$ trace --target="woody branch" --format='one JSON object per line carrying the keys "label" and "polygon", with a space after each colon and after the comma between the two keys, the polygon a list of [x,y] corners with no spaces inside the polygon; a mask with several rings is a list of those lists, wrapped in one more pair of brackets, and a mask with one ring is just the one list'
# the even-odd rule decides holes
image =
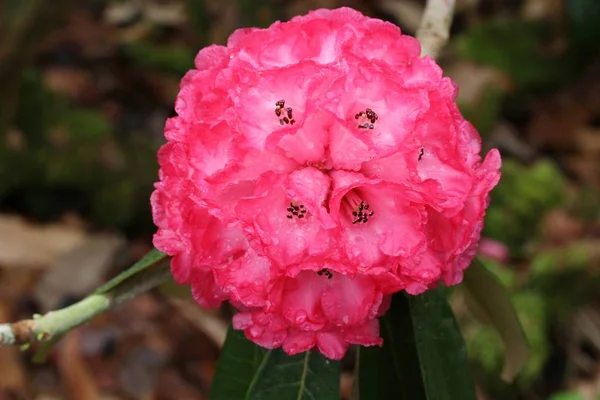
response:
{"label": "woody branch", "polygon": [[449,40],[450,28],[453,19],[455,4],[455,0],[428,0],[419,27],[416,32],[416,37],[420,42],[422,46],[422,55],[428,55],[434,58],[438,56],[440,51]]}

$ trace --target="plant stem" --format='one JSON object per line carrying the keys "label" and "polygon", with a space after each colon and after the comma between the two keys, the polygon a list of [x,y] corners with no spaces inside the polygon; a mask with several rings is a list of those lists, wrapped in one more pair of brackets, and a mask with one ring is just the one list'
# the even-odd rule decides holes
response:
{"label": "plant stem", "polygon": [[147,291],[171,279],[168,259],[150,266],[120,283],[120,284],[105,293],[93,294],[70,306],[60,310],[49,312],[45,315],[12,323],[0,324],[0,346],[26,344],[38,342],[47,342],[66,333],[96,316],[131,299],[137,295]]}
{"label": "plant stem", "polygon": [[455,0],[428,0],[419,27],[416,32],[416,37],[420,42],[422,46],[422,55],[428,55],[436,59],[440,51],[448,41],[450,32],[450,27],[453,19],[455,4]]}

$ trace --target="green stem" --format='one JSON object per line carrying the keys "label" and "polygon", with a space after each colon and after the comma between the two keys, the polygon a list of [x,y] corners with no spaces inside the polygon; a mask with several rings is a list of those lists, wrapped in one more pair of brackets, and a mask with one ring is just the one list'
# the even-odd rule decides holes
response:
{"label": "green stem", "polygon": [[38,342],[47,342],[66,333],[102,313],[131,299],[137,295],[147,291],[167,281],[171,278],[168,260],[164,260],[146,268],[118,284],[118,285],[104,293],[93,294],[70,306],[60,310],[50,312],[44,315],[32,319],[19,321],[14,323],[0,324],[0,346],[26,344]]}

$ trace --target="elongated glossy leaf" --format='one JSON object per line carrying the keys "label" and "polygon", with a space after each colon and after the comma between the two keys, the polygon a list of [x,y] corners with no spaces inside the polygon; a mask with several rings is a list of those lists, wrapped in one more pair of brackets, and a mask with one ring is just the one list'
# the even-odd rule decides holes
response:
{"label": "elongated glossy leaf", "polygon": [[217,368],[210,396],[210,400],[280,400],[284,399],[305,400],[339,400],[340,376],[341,372],[339,362],[329,360],[317,352],[307,352],[294,356],[289,356],[280,350],[267,351],[247,340],[242,332],[235,331],[230,328]]}
{"label": "elongated glossy leaf", "polygon": [[248,392],[258,370],[267,352],[268,351],[254,344],[247,339],[242,331],[237,331],[230,327],[218,362],[214,379],[212,384],[210,400],[228,400],[247,399]]}
{"label": "elongated glossy leaf", "polygon": [[401,295],[393,297],[391,309],[380,319],[380,333],[384,341],[383,347],[359,347],[357,357],[357,381],[356,392],[360,400],[376,399],[387,400],[416,400],[425,399],[425,390],[423,385],[417,350],[415,345],[409,307],[408,300]]}
{"label": "elongated glossy leaf", "polygon": [[247,399],[252,400],[279,400],[284,399],[307,400],[338,400],[340,391],[340,379],[341,371],[339,362],[329,360],[317,351],[310,351],[290,357],[281,350],[274,350],[267,353],[260,367],[250,388]]}
{"label": "elongated glossy leaf", "polygon": [[474,387],[471,377],[465,343],[451,309],[446,299],[439,290],[432,290],[421,295],[409,298],[410,313],[412,318],[415,343],[419,356],[421,370],[428,399],[435,400],[476,400]]}
{"label": "elongated glossy leaf", "polygon": [[467,304],[473,313],[483,322],[491,325],[498,331],[506,349],[505,363],[502,378],[508,381],[512,380],[525,365],[530,355],[530,349],[513,305],[504,287],[500,284],[495,276],[482,265],[480,261],[475,260],[471,266],[466,270],[463,283],[461,287],[466,296]]}
{"label": "elongated glossy leaf", "polygon": [[431,290],[419,296],[410,296],[400,293],[393,296],[391,308],[381,320],[381,333],[385,343],[381,349],[373,347],[360,349],[358,363],[358,381],[357,392],[359,400],[377,399],[382,400],[400,399],[405,400],[475,400],[475,393],[468,366],[465,344],[450,308],[445,298],[439,290]]}
{"label": "elongated glossy leaf", "polygon": [[117,286],[124,281],[142,270],[158,263],[166,261],[167,255],[155,249],[152,249],[141,259],[131,267],[124,271],[96,290],[93,294],[101,294],[109,291]]}

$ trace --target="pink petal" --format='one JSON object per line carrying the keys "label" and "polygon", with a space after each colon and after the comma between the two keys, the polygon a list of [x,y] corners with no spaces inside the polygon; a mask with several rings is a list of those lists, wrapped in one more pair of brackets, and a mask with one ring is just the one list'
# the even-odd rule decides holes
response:
{"label": "pink petal", "polygon": [[291,325],[303,330],[315,331],[321,329],[325,326],[327,319],[321,307],[321,296],[324,290],[332,284],[331,280],[322,277],[313,272],[306,271],[299,274],[293,279],[285,279],[282,283],[283,287],[282,296],[279,307],[282,315]]}
{"label": "pink petal", "polygon": [[341,338],[339,334],[331,332],[321,332],[317,334],[317,345],[320,351],[327,357],[333,360],[341,360],[345,354],[349,346],[349,344]]}
{"label": "pink petal", "polygon": [[287,354],[291,356],[297,354],[307,351],[314,347],[316,343],[316,334],[313,332],[309,332],[298,330],[292,330],[288,335],[285,341],[282,346],[282,348]]}
{"label": "pink petal", "polygon": [[[330,202],[330,210],[332,214],[345,228],[343,236],[348,258],[362,266],[368,268],[384,261],[387,256],[400,256],[405,257],[419,252],[425,243],[425,238],[421,230],[425,217],[424,210],[403,198],[403,188],[390,184],[382,184],[375,180],[370,180],[359,174],[339,171],[332,172],[334,187]],[[375,214],[366,224],[353,224],[350,210],[343,204],[345,196],[352,190],[370,205],[370,210]]]}
{"label": "pink petal", "polygon": [[267,299],[269,286],[273,278],[271,270],[271,264],[268,258],[257,255],[254,251],[250,250],[245,253],[243,257],[239,258],[230,264],[223,268],[217,269],[214,272],[217,283],[237,301],[249,307],[263,306]]}
{"label": "pink petal", "polygon": [[323,110],[317,110],[307,117],[305,121],[298,123],[300,124],[295,131],[286,131],[281,133],[284,135],[272,135],[273,140],[280,149],[282,149],[286,156],[294,160],[299,164],[304,165],[308,165],[321,162],[325,157],[325,150],[329,140],[328,130],[335,118],[333,115]]}
{"label": "pink petal", "polygon": [[374,346],[372,345],[380,346],[384,343],[379,334],[379,321],[376,319],[372,319],[362,325],[348,328],[349,329],[344,329],[343,334],[344,340],[352,344],[357,344],[365,346]]}
{"label": "pink petal", "polygon": [[368,315],[376,299],[375,286],[371,280],[364,278],[359,278],[352,280],[338,275],[334,277],[335,282],[322,292],[321,299],[321,303],[323,311],[328,320],[338,326],[347,326],[356,325],[362,322]]}
{"label": "pink petal", "polygon": [[357,171],[360,170],[362,163],[370,160],[376,156],[375,152],[366,144],[360,139],[347,127],[338,123],[330,131],[331,140],[329,146],[331,160],[335,169],[341,169]]}
{"label": "pink petal", "polygon": [[222,301],[226,300],[228,296],[226,292],[224,291],[215,283],[212,272],[204,272],[200,270],[194,270],[191,274],[191,284],[193,299],[205,308],[216,308],[221,305]]}
{"label": "pink petal", "polygon": [[216,45],[212,45],[205,48],[201,49],[195,58],[195,67],[199,70],[224,68],[229,61],[229,51],[227,47]]}
{"label": "pink petal", "polygon": [[[291,182],[286,182],[275,175],[265,176],[263,183],[266,191],[255,196],[240,201],[236,209],[238,216],[248,223],[247,233],[256,238],[257,242],[262,244],[260,251],[264,252],[280,266],[302,262],[306,257],[318,255],[329,250],[331,246],[331,237],[326,227],[332,225],[331,220],[322,209],[321,202],[316,199],[324,199],[329,187],[329,178],[315,169],[294,172],[290,177]],[[293,203],[302,206],[306,213],[298,214],[303,217],[292,215],[288,209]],[[289,196],[286,191],[285,184],[290,185]],[[316,179],[311,181],[307,180],[310,176]],[[309,185],[308,189],[302,185]],[[310,192],[305,189],[315,190]]]}

